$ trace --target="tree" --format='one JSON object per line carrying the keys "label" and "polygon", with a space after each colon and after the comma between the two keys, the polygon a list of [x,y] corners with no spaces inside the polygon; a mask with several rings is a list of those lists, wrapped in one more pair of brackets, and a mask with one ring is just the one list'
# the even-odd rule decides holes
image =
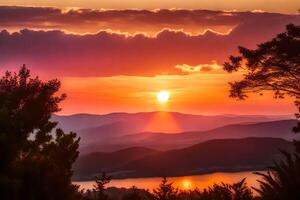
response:
{"label": "tree", "polygon": [[254,198],[251,190],[247,185],[245,181],[247,179],[244,179],[239,182],[231,184],[227,184],[223,183],[219,184],[215,184],[207,189],[203,190],[205,191],[201,193],[199,193],[200,199],[207,200],[253,200]]}
{"label": "tree", "polygon": [[219,184],[215,184],[211,187],[209,187],[207,191],[204,191],[203,195],[203,199],[207,199],[212,200],[210,199],[223,200],[232,200],[230,188],[230,186],[231,185],[222,183],[223,184],[217,185]]}
{"label": "tree", "polygon": [[94,185],[94,188],[95,200],[107,200],[109,199],[107,194],[105,194],[106,185],[110,183],[112,177],[107,175],[105,172],[102,172],[101,177],[96,176],[95,179],[96,185]]}
{"label": "tree", "polygon": [[71,181],[71,177],[73,173],[71,169],[72,165],[78,156],[79,138],[77,138],[75,133],[66,134],[60,129],[55,129],[58,123],[50,121],[51,115],[56,112],[60,111],[58,104],[67,96],[63,95],[56,95],[60,87],[60,82],[56,79],[45,82],[41,81],[38,77],[31,78],[30,71],[23,65],[18,73],[6,72],[4,76],[0,79],[0,155],[1,159],[0,166],[0,191],[3,198],[8,199],[75,199],[78,197],[77,186],[72,185]]}
{"label": "tree", "polygon": [[239,182],[235,183],[231,185],[230,186],[231,193],[232,197],[233,200],[251,200],[253,199],[253,195],[251,189],[247,186],[246,182],[246,178],[245,178]]}
{"label": "tree", "polygon": [[[230,61],[224,63],[224,69],[230,73],[240,70],[244,71],[244,76],[243,80],[237,81],[230,83],[231,88],[230,92],[230,96],[235,98],[244,99],[248,97],[248,94],[252,92],[257,93],[261,93],[265,91],[273,91],[275,98],[283,98],[287,96],[294,98],[296,107],[298,108],[297,118],[300,118],[300,26],[291,24],[286,26],[286,32],[279,34],[275,38],[270,41],[259,44],[257,49],[251,50],[244,47],[239,47],[240,56],[230,56]],[[297,127],[294,128],[295,133],[300,131],[300,121]]]}
{"label": "tree", "polygon": [[177,197],[178,193],[178,189],[177,189],[173,187],[173,183],[169,183],[166,177],[164,177],[161,184],[160,184],[158,188],[153,190],[154,198],[156,200],[175,200]]}
{"label": "tree", "polygon": [[230,62],[225,62],[224,69],[229,72],[233,72],[241,69],[245,70],[244,79],[241,81],[231,83],[231,96],[243,99],[247,97],[247,93],[252,92],[260,92],[268,90],[274,91],[275,97],[282,97],[286,94],[295,97],[300,97],[300,26],[290,25],[286,26],[287,31],[278,35],[270,41],[260,44],[257,49],[251,50],[243,47],[239,47],[240,56],[230,56]]}
{"label": "tree", "polygon": [[[300,118],[300,26],[289,24],[286,28],[286,32],[279,34],[275,38],[270,41],[260,44],[257,49],[251,50],[243,47],[239,47],[240,56],[230,56],[230,62],[224,63],[224,69],[229,72],[239,71],[240,69],[244,71],[244,78],[243,80],[230,83],[231,88],[230,92],[230,96],[235,98],[244,99],[248,97],[248,93],[252,92],[257,93],[261,93],[265,91],[274,91],[274,98],[283,98],[286,96],[292,97],[298,110],[295,117]],[[263,199],[270,199],[274,200],[279,199],[300,199],[300,164],[299,160],[300,148],[300,142],[295,140],[296,151],[293,155],[289,153],[284,153],[286,159],[274,163],[274,166],[270,167],[267,174],[261,173],[257,173],[265,179],[260,182],[260,189],[257,189]],[[300,121],[297,126],[293,128],[294,132],[300,132]]]}
{"label": "tree", "polygon": [[285,160],[274,163],[274,166],[270,167],[268,173],[255,173],[262,176],[264,180],[259,180],[260,184],[260,188],[255,189],[260,195],[262,200],[282,200],[287,199],[292,200],[296,200],[300,199],[300,159],[299,154],[292,155],[289,153],[284,152]]}
{"label": "tree", "polygon": [[145,191],[141,190],[140,190],[135,186],[134,186],[131,188],[123,195],[122,200],[146,200],[147,198],[145,196]]}

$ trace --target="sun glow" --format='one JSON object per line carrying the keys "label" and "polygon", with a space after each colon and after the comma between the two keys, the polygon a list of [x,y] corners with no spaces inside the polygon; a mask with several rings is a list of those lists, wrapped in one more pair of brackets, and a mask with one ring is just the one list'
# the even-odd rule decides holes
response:
{"label": "sun glow", "polygon": [[190,180],[186,179],[185,178],[182,182],[182,187],[184,190],[188,190],[192,189],[192,182]]}
{"label": "sun glow", "polygon": [[159,102],[164,103],[168,101],[170,96],[170,93],[168,91],[162,90],[163,91],[159,91],[157,94],[157,98]]}

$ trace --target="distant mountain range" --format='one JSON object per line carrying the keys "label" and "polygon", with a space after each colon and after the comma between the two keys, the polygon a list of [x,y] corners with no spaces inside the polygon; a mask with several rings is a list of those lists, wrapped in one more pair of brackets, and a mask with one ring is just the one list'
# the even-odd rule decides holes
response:
{"label": "distant mountain range", "polygon": [[173,112],[150,112],[146,113],[115,113],[104,115],[79,114],[68,116],[53,116],[51,120],[60,122],[58,126],[67,131],[74,131],[81,137],[80,146],[80,156],[74,166],[75,174],[73,179],[82,180],[92,179],[98,173],[104,171],[111,173],[115,178],[163,176],[177,176],[198,174],[221,171],[260,170],[271,164],[273,159],[280,157],[279,148],[290,152],[293,148],[292,140],[296,138],[300,139],[300,135],[292,134],[292,128],[297,122],[292,116],[222,115],[210,116],[185,114]]}
{"label": "distant mountain range", "polygon": [[90,135],[87,133],[84,137],[85,144],[84,142],[81,150],[82,154],[99,151],[111,151],[129,147],[140,146],[161,150],[169,150],[187,147],[199,143],[214,139],[238,138],[257,137],[267,137],[282,138],[290,141],[297,138],[300,138],[300,135],[297,135],[292,132],[292,127],[296,125],[297,121],[295,120],[279,120],[281,121],[261,122],[257,123],[241,124],[228,125],[210,130],[206,131],[184,132],[175,134],[171,134],[150,132],[116,136],[109,138],[96,137],[96,134]]}
{"label": "distant mountain range", "polygon": [[74,180],[86,180],[93,179],[95,175],[103,171],[109,172],[115,178],[162,176],[173,176],[190,175],[221,171],[263,170],[275,160],[282,156],[278,150],[292,151],[293,147],[292,143],[282,139],[274,138],[244,138],[242,139],[224,139],[212,140],[205,142],[186,148],[176,150],[164,151],[159,151],[142,147],[136,147],[108,153],[104,152],[91,153],[80,157],[74,167],[75,173]]}
{"label": "distant mountain range", "polygon": [[76,163],[75,164],[74,168],[76,172],[76,176],[87,175],[87,176],[96,174],[97,173],[104,171],[109,171],[113,168],[120,166],[135,160],[140,159],[146,156],[160,152],[153,149],[152,149],[141,147],[133,147],[129,148],[113,152],[94,152],[80,157]]}
{"label": "distant mountain range", "polygon": [[[145,132],[161,132],[170,133],[192,131],[201,131],[208,130],[230,124],[246,123],[251,122],[262,122],[286,119],[292,119],[295,117],[287,115],[275,116],[251,115],[200,115],[186,114],[175,112],[142,112],[138,113],[114,113],[102,115],[86,114],[79,114],[64,116],[54,115],[52,118],[53,121],[58,121],[61,128],[67,131],[79,131],[84,133],[87,132],[101,130],[107,130],[107,133],[98,133],[102,135],[116,134],[115,131],[122,134]],[[117,130],[116,126],[117,124],[119,128]],[[109,130],[115,128],[111,131]]]}
{"label": "distant mountain range", "polygon": [[81,137],[80,152],[84,154],[96,151],[112,151],[135,146],[140,146],[162,150],[167,150],[186,147],[201,142],[213,139],[232,138],[257,137],[277,137],[291,140],[294,136],[291,132],[291,127],[297,122],[292,120],[285,120],[293,118],[290,116],[271,116],[249,115],[220,115],[210,116],[185,114],[174,112],[144,112],[140,113],[115,113],[104,115],[78,114],[69,116],[60,116],[54,115],[52,121],[58,121],[60,127],[67,131],[74,131]]}

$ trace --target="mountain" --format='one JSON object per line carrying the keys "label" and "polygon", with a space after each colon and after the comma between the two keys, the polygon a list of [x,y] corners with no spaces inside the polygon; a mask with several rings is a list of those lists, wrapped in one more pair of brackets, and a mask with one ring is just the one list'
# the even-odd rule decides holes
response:
{"label": "mountain", "polygon": [[133,124],[127,123],[120,121],[116,122],[115,122],[103,125],[102,126],[89,128],[76,131],[79,137],[80,135],[81,139],[81,144],[84,145],[88,145],[92,143],[98,142],[102,142],[109,138],[126,135],[126,134],[131,133],[135,133],[141,130],[143,124]]}
{"label": "mountain", "polygon": [[152,149],[141,147],[132,147],[130,148],[129,148],[113,152],[97,152],[91,153],[87,155],[79,157],[73,167],[77,174],[85,175],[90,174],[95,174],[100,171],[98,170],[105,171],[109,171],[112,166],[117,167],[118,167],[127,163],[131,161],[133,161],[152,154],[158,153],[158,151]]}
{"label": "mountain", "polygon": [[[186,114],[175,112],[142,112],[138,113],[113,113],[104,115],[82,114],[78,114],[67,116],[52,115],[52,120],[58,122],[58,127],[59,127],[66,131],[74,131],[81,139],[80,144],[81,152],[86,153],[94,151],[112,151],[128,147],[139,146],[140,140],[144,146],[152,148],[165,149],[175,148],[178,144],[178,147],[183,147],[207,140],[205,137],[201,139],[202,132],[233,124],[245,124],[271,121],[290,118],[292,116],[271,116],[249,115],[214,115],[210,116]],[[161,138],[165,138],[173,140],[178,140],[174,137],[166,136],[166,133],[185,133],[188,132],[198,132],[190,135],[197,135],[194,137],[200,137],[194,141],[189,138],[182,140],[182,142],[170,142],[170,144],[164,144],[165,141],[160,141],[162,144],[153,145],[151,141],[154,141]],[[220,138],[222,137],[212,137],[207,139]],[[253,137],[253,134],[248,135]]]}
{"label": "mountain", "polygon": [[281,157],[279,150],[292,151],[294,147],[292,143],[282,139],[276,138],[244,138],[242,139],[226,139],[212,140],[205,142],[186,148],[175,150],[166,151],[164,152],[138,148],[134,149],[127,149],[120,151],[108,153],[102,152],[94,153],[80,157],[75,166],[75,179],[91,179],[96,174],[104,170],[112,174],[114,178],[143,177],[179,176],[184,175],[190,175],[221,171],[262,170],[271,164],[273,160]]}
{"label": "mountain", "polygon": [[292,139],[299,138],[300,136],[292,133],[292,127],[296,125],[297,120],[281,120],[279,121],[252,123],[228,125],[210,130],[206,131],[186,132],[174,134],[158,133],[151,133],[151,132],[126,135],[121,135],[114,137],[111,139],[103,139],[95,134],[89,140],[89,134],[84,135],[84,141],[94,141],[89,143],[89,145],[82,147],[82,153],[85,153],[95,151],[106,151],[135,146],[142,146],[162,150],[167,150],[187,147],[202,142],[214,139],[239,138],[256,137],[268,137],[281,138],[292,141]]}
{"label": "mountain", "polygon": [[[271,116],[249,115],[213,115],[209,116],[201,115],[186,114],[175,112],[142,112],[138,113],[113,113],[104,115],[82,114],[78,114],[67,116],[52,115],[52,120],[59,122],[58,126],[67,131],[73,131],[85,133],[92,129],[93,131],[103,135],[107,135],[114,134],[116,131],[101,132],[107,128],[106,126],[113,126],[116,122],[127,126],[126,134],[130,134],[142,132],[160,132],[171,133],[191,131],[203,131],[231,124],[271,121],[283,119],[291,119],[293,116]],[[120,131],[124,133],[124,130]]]}

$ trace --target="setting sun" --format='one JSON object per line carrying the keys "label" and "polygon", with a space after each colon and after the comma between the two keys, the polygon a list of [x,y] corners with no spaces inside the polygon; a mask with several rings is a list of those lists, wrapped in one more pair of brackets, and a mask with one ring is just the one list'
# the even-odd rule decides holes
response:
{"label": "setting sun", "polygon": [[269,199],[300,200],[300,136],[291,132],[300,132],[300,12],[300,0],[154,0],[150,1],[144,0],[78,0],[74,1],[60,0],[0,0],[0,156],[0,186],[0,199],[29,200],[99,200],[220,200],[225,198],[229,200],[264,200]]}
{"label": "setting sun", "polygon": [[170,96],[170,93],[167,91],[164,90],[157,93],[157,98],[159,102],[164,103],[168,101]]}

